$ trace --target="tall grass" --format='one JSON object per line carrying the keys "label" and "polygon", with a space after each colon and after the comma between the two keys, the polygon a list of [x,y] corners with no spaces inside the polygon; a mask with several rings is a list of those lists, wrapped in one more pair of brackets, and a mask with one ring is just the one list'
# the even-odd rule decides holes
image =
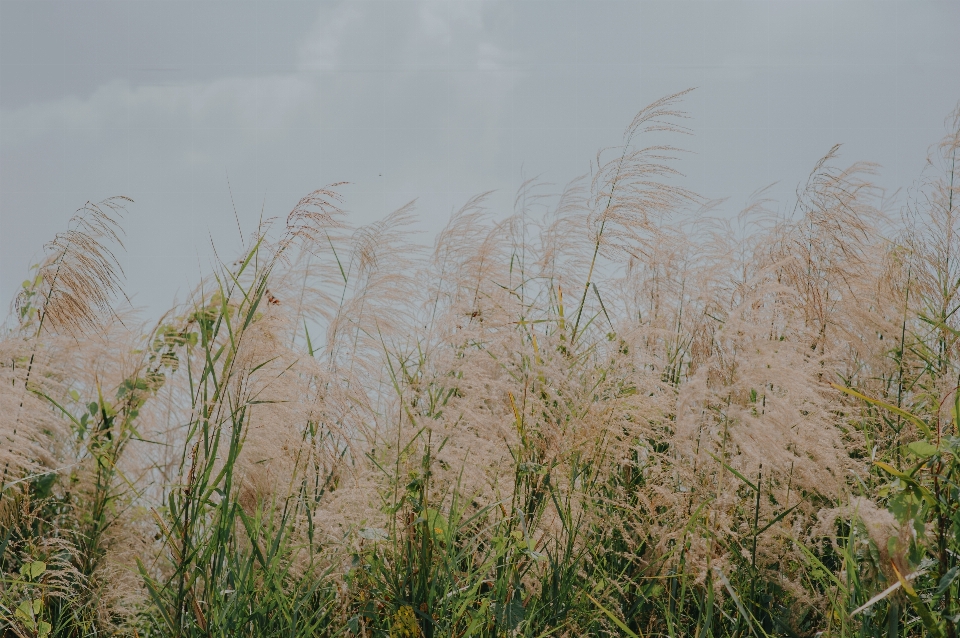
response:
{"label": "tall grass", "polygon": [[868,163],[840,169],[836,147],[817,164],[790,207],[758,199],[734,219],[714,215],[708,202],[676,185],[682,163],[672,140],[684,133],[680,94],[655,102],[629,124],[622,145],[601,152],[592,175],[555,194],[538,182],[523,185],[512,215],[486,210],[483,195],[468,202],[429,247],[416,244],[409,205],[370,227],[351,227],[334,186],[306,196],[287,218],[261,224],[237,261],[223,265],[156,325],[144,327],[119,301],[120,200],[85,206],[25,284],[0,343],[0,571],[0,628],[9,636],[731,636],[956,636],[960,617],[960,397],[960,246],[956,157],[960,144],[960,110],[901,212],[885,209]]}

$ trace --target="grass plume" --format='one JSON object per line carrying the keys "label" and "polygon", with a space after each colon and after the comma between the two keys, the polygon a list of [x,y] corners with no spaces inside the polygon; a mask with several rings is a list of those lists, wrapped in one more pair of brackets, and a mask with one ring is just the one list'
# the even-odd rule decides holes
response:
{"label": "grass plume", "polygon": [[485,194],[468,201],[429,246],[416,243],[413,203],[368,226],[352,226],[335,185],[305,196],[287,217],[262,222],[237,260],[223,264],[153,327],[113,308],[122,272],[115,257],[123,199],[88,205],[51,244],[0,343],[0,426],[5,474],[0,510],[0,627],[13,636],[698,636],[956,636],[959,620],[960,322],[960,180],[956,180],[960,109],[902,210],[892,210],[873,181],[876,165],[841,166],[839,147],[829,148],[787,206],[770,202],[762,191],[735,219],[716,214],[715,204],[681,187],[682,92],[655,102],[629,123],[621,144],[598,154],[595,170],[557,193],[538,181],[524,183],[509,214],[489,210]]}

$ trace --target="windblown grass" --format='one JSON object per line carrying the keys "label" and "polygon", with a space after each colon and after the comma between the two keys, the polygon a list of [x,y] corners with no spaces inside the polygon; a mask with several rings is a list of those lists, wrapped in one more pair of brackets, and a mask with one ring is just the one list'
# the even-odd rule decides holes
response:
{"label": "windblown grass", "polygon": [[334,186],[306,196],[288,217],[258,227],[240,260],[223,266],[153,328],[117,314],[120,199],[84,207],[26,283],[0,344],[0,624],[9,636],[774,636],[957,636],[960,562],[960,343],[960,180],[954,181],[960,140],[960,109],[903,211],[885,210],[868,163],[840,169],[836,147],[815,167],[787,215],[759,199],[734,220],[715,216],[702,198],[677,186],[680,151],[663,141],[683,133],[680,94],[655,102],[630,123],[621,146],[601,152],[593,175],[554,195],[539,183],[524,184],[511,216],[486,210],[483,195],[469,201],[429,247],[415,244],[410,205],[369,227],[351,227]]}

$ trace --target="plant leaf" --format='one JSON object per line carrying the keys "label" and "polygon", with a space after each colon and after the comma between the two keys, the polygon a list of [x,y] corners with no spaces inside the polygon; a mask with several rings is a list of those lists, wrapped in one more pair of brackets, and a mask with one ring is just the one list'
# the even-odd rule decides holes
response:
{"label": "plant leaf", "polygon": [[46,571],[46,563],[42,561],[35,561],[29,564],[29,569],[31,578],[36,579]]}
{"label": "plant leaf", "polygon": [[910,451],[919,457],[926,458],[934,455],[939,451],[938,447],[926,441],[921,440],[910,443],[907,447]]}
{"label": "plant leaf", "polygon": [[643,637],[629,629],[629,627],[614,614],[589,594],[585,594],[602,612],[610,618],[625,635],[631,638],[641,638]]}
{"label": "plant leaf", "polygon": [[906,579],[900,573],[895,564],[891,563],[894,571],[907,597],[919,615],[928,635],[938,638],[943,638],[943,632],[941,623],[937,621],[933,614]]}

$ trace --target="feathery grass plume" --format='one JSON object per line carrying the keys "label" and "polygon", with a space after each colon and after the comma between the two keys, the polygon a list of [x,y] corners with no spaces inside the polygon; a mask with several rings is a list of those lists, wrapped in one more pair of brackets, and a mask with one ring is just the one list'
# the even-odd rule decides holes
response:
{"label": "feathery grass plume", "polygon": [[408,227],[413,222],[412,203],[397,210],[379,222],[357,229],[354,233],[343,261],[344,272],[339,303],[328,325],[326,343],[332,347],[324,353],[333,369],[342,371],[348,377],[360,379],[366,378],[368,383],[388,384],[380,366],[384,348],[396,346],[385,342],[403,331],[410,323],[405,300],[416,298],[417,292],[411,268],[417,257],[418,247],[411,242]]}
{"label": "feathery grass plume", "polygon": [[31,323],[35,320],[38,335],[46,322],[51,329],[77,335],[85,329],[95,329],[100,318],[112,313],[112,300],[115,294],[122,292],[120,286],[121,267],[110,247],[114,243],[122,247],[120,221],[130,198],[118,196],[95,203],[86,203],[70,221],[70,228],[56,236],[45,248],[47,254],[37,273],[37,284],[22,291],[16,299],[17,314],[24,320]]}
{"label": "feathery grass plume", "polygon": [[669,164],[676,159],[679,148],[662,144],[636,148],[633,144],[635,137],[658,133],[689,133],[687,129],[677,124],[676,120],[686,117],[684,113],[674,108],[681,98],[693,89],[659,99],[638,113],[625,131],[623,144],[619,156],[604,160],[601,152],[597,157],[597,169],[591,185],[590,212],[586,220],[593,249],[571,337],[576,339],[587,297],[599,255],[614,258],[621,256],[641,257],[657,239],[648,233],[657,219],[671,211],[682,203],[695,200],[697,196],[683,188],[670,184],[664,179],[681,174]]}
{"label": "feathery grass plume", "polygon": [[868,180],[875,168],[870,164],[858,163],[845,170],[836,169],[831,164],[840,148],[838,144],[819,161],[802,192],[798,193],[797,207],[801,217],[791,225],[791,232],[784,236],[785,245],[778,248],[791,258],[782,262],[781,272],[803,296],[803,306],[810,324],[816,331],[811,348],[822,348],[828,329],[843,329],[843,324],[830,322],[833,308],[842,303],[854,308],[862,302],[858,294],[864,282],[874,279],[868,269],[882,252],[876,250],[874,233],[881,229],[881,214],[874,204],[878,191]]}
{"label": "feathery grass plume", "polygon": [[[626,130],[622,146],[600,153],[596,172],[557,191],[539,180],[524,181],[508,214],[489,210],[485,194],[469,200],[427,249],[414,243],[412,203],[363,228],[349,225],[334,185],[305,196],[285,219],[261,222],[240,260],[220,267],[189,300],[148,330],[126,315],[105,321],[112,261],[109,207],[74,229],[96,240],[56,239],[69,295],[53,295],[55,257],[20,299],[22,326],[0,341],[0,434],[18,443],[0,456],[18,476],[0,500],[0,623],[26,636],[99,633],[142,636],[301,635],[543,636],[548,635],[838,636],[955,635],[960,584],[956,487],[960,480],[957,250],[955,159],[960,143],[960,111],[901,222],[895,222],[867,163],[838,169],[836,147],[813,168],[790,215],[778,212],[761,189],[735,220],[722,217],[719,206],[677,186],[677,152],[664,137],[683,132],[678,93],[643,109]],[[107,294],[80,307],[85,285]],[[78,341],[94,316],[103,330]]]}
{"label": "feathery grass plume", "polygon": [[[20,327],[6,334],[0,346],[5,352],[2,373],[7,379],[0,400],[6,407],[0,420],[4,442],[1,506],[16,508],[15,501],[34,502],[37,514],[31,516],[31,534],[38,538],[48,535],[56,549],[29,563],[29,579],[43,577],[36,584],[69,582],[61,596],[55,588],[44,594],[50,599],[27,610],[17,598],[17,587],[2,592],[3,604],[14,603],[21,630],[43,632],[45,627],[57,634],[78,628],[110,627],[117,616],[106,592],[111,584],[102,572],[108,517],[121,525],[119,517],[105,516],[117,499],[112,479],[126,435],[105,425],[116,416],[112,405],[103,401],[99,383],[105,370],[96,361],[123,353],[123,348],[112,350],[125,339],[99,340],[119,319],[110,304],[119,287],[119,264],[108,244],[120,242],[118,222],[128,198],[113,198],[97,204],[89,203],[71,219],[69,230],[58,235],[47,247],[47,256],[33,280],[26,283],[15,305]],[[83,394],[92,389],[79,379],[93,379],[104,421],[105,436],[111,438],[115,453],[102,455],[104,434],[85,427],[98,421],[96,414],[84,407],[81,421],[71,414]],[[17,555],[3,551],[4,569],[16,567]],[[138,390],[132,387],[126,404],[133,400]],[[4,549],[14,553],[17,546],[4,543]]]}
{"label": "feathery grass plume", "polygon": [[0,626],[10,635],[26,638],[41,635],[67,635],[77,626],[89,621],[84,612],[88,602],[86,577],[75,568],[75,547],[49,524],[50,508],[43,498],[32,498],[28,492],[18,491],[16,495],[0,503],[0,523],[4,532],[3,552],[0,552]]}
{"label": "feathery grass plume", "polygon": [[[225,266],[209,284],[213,292],[199,291],[193,308],[181,319],[186,325],[174,332],[185,336],[187,371],[192,371],[189,382],[189,413],[177,447],[182,450],[172,484],[166,487],[167,510],[156,518],[165,543],[155,563],[137,563],[157,613],[145,619],[151,630],[186,635],[206,632],[208,626],[228,626],[262,635],[283,619],[269,615],[245,623],[232,612],[233,599],[265,611],[279,601],[258,587],[262,579],[282,589],[288,582],[301,582],[305,598],[295,604],[307,632],[328,613],[323,609],[302,609],[303,603],[324,595],[326,579],[315,580],[319,573],[314,511],[331,478],[328,468],[339,459],[327,447],[330,433],[339,438],[332,446],[342,457],[344,426],[324,422],[339,409],[325,409],[328,395],[342,395],[325,387],[342,381],[319,370],[311,349],[304,364],[294,336],[305,310],[302,303],[287,303],[292,286],[311,274],[296,271],[296,250],[310,250],[316,259],[325,251],[329,259],[338,260],[335,242],[343,225],[334,217],[336,194],[326,188],[299,202],[277,243],[268,243],[264,226],[244,258],[231,267]],[[265,558],[258,546],[263,541],[270,547]]]}
{"label": "feathery grass plume", "polygon": [[[44,562],[44,582],[68,582],[60,599],[55,591],[33,622],[48,622],[56,635],[80,628],[85,631],[118,630],[142,599],[140,586],[129,569],[134,565],[132,553],[144,551],[146,532],[137,522],[135,502],[145,460],[127,457],[124,451],[143,421],[138,411],[162,381],[160,353],[147,349],[136,351],[138,340],[118,317],[82,340],[46,332],[38,343],[14,337],[4,340],[1,346],[32,347],[33,363],[29,394],[21,395],[26,379],[15,385],[3,384],[14,392],[6,398],[19,402],[24,410],[20,424],[19,454],[27,459],[36,458],[37,468],[10,463],[11,475],[19,478],[6,483],[0,507],[16,508],[18,503],[32,503],[36,513],[23,533],[25,543],[51,542],[57,548],[32,560]],[[6,536],[13,545],[2,544],[3,572],[18,573],[26,559],[16,553],[18,539]],[[3,603],[19,608],[21,591],[13,581],[10,588],[0,593]],[[37,418],[43,419],[34,448],[27,444]],[[50,350],[57,351],[52,366]]]}
{"label": "feathery grass plume", "polygon": [[876,555],[875,568],[885,579],[884,585],[897,582],[894,568],[904,575],[912,573],[918,565],[911,564],[910,547],[915,531],[900,521],[887,509],[878,507],[873,501],[862,497],[852,497],[848,503],[835,508],[822,510],[818,515],[818,524],[813,531],[815,535],[821,535],[830,541],[839,553],[840,549],[837,543],[836,528],[838,520],[857,521],[863,525],[866,535]]}
{"label": "feathery grass plume", "polygon": [[[11,469],[23,470],[31,463],[29,450],[42,428],[23,428],[21,419],[33,419],[37,410],[30,410],[31,415],[23,415],[25,404],[32,402],[29,387],[39,345],[36,341],[40,336],[45,324],[56,332],[63,332],[75,338],[84,330],[96,328],[99,316],[112,311],[110,304],[114,294],[120,290],[118,271],[123,274],[109,243],[121,244],[118,221],[125,209],[126,197],[114,197],[96,204],[88,203],[71,219],[69,230],[59,234],[46,247],[47,256],[39,266],[35,278],[25,283],[14,304],[22,335],[35,344],[27,357],[12,355],[10,371],[14,375],[8,388],[17,387],[16,369],[25,368],[19,393],[20,397],[16,410],[5,411],[4,426],[0,430],[4,435],[3,471],[0,477],[0,490],[6,485]],[[16,458],[28,465],[21,467],[12,466]]]}
{"label": "feathery grass plume", "polygon": [[[70,461],[61,463],[69,454],[70,428],[37,392],[63,397],[76,375],[79,361],[83,355],[74,344],[63,338],[48,338],[41,344],[11,335],[0,340],[0,424],[0,464],[4,469],[0,498],[5,498],[8,491],[14,491],[32,476],[57,470]],[[23,390],[28,382],[32,391]]]}
{"label": "feathery grass plume", "polygon": [[926,173],[913,203],[907,210],[908,233],[906,243],[910,256],[909,265],[915,292],[913,306],[920,322],[916,327],[918,347],[922,343],[921,365],[937,389],[933,392],[942,393],[957,385],[949,363],[958,361],[956,332],[960,327],[956,311],[960,304],[960,202],[960,179],[958,175],[957,157],[960,152],[960,105],[948,119],[948,133],[929,158]]}

